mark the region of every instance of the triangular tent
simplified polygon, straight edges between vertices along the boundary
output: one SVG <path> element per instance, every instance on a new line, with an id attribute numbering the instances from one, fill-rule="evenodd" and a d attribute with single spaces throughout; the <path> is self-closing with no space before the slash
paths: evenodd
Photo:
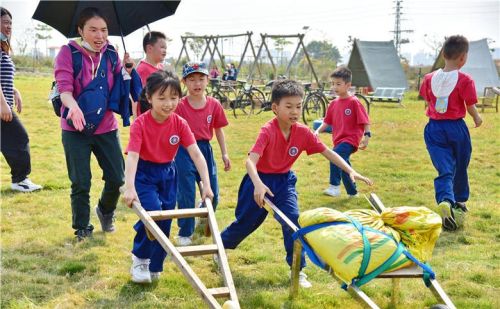
<path id="1" fill-rule="evenodd" d="M 469 50 L 466 64 L 459 70 L 470 75 L 473 79 L 475 83 L 477 95 L 482 97 L 485 87 L 491 86 L 496 87 L 500 86 L 500 79 L 490 51 L 486 39 L 481 39 L 481 40 L 469 42 Z M 444 59 L 441 50 L 432 68 L 432 71 L 444 67 Z"/>
<path id="2" fill-rule="evenodd" d="M 377 87 L 404 88 L 408 89 L 408 84 L 393 42 L 391 41 L 365 41 L 355 40 L 348 64 L 349 69 L 352 71 L 352 85 L 359 87 L 371 87 L 374 91 Z"/>

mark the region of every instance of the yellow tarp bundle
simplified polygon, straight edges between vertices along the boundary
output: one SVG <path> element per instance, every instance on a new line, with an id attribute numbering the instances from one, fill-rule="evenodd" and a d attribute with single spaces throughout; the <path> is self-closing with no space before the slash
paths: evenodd
<path id="1" fill-rule="evenodd" d="M 395 241 L 375 232 L 365 231 L 372 248 L 369 264 L 365 273 L 369 273 L 384 263 L 393 253 L 396 249 L 396 242 L 401 241 L 412 255 L 422 262 L 430 261 L 433 249 L 441 231 L 441 217 L 425 207 L 413 207 L 403 206 L 401 207 L 387 208 L 380 214 L 375 211 L 366 209 L 352 210 L 344 213 L 328 208 L 320 208 L 303 212 L 298 219 L 301 227 L 309 226 L 327 222 L 350 222 L 347 216 L 353 218 L 363 225 L 383 232 L 391 236 Z M 359 269 L 363 258 L 363 243 L 361 234 L 351 223 L 326 227 L 306 234 L 305 238 L 318 256 L 334 270 L 338 277 L 347 283 L 358 276 Z M 392 271 L 413 264 L 402 254 L 386 271 Z"/>
<path id="2" fill-rule="evenodd" d="M 330 226 L 316 230 L 306 234 L 305 238 L 314 251 L 323 261 L 329 265 L 340 279 L 349 284 L 354 278 L 358 277 L 359 271 L 363 258 L 363 241 L 362 236 L 356 227 L 351 224 L 341 224 Z M 371 254 L 365 274 L 372 272 L 388 260 L 395 251 L 397 247 L 397 243 L 391 238 L 376 232 L 365 230 L 365 233 L 371 245 Z M 306 211 L 301 214 L 299 218 L 299 224 L 303 227 L 328 222 L 350 222 L 346 214 L 329 208 L 320 208 L 312 210 Z M 412 263 L 402 254 L 391 265 L 387 270 L 394 270 L 408 266 Z"/>

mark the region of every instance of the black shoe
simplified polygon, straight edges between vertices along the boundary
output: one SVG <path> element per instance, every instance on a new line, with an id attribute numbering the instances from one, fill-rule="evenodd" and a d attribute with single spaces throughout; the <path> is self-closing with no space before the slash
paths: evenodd
<path id="1" fill-rule="evenodd" d="M 453 206 L 453 208 L 459 209 L 463 211 L 464 213 L 467 212 L 468 212 L 468 208 L 466 207 L 466 203 L 464 202 L 456 202 Z"/>
<path id="2" fill-rule="evenodd" d="M 115 222 L 114 212 L 107 214 L 103 214 L 100 209 L 98 205 L 95 208 L 96 213 L 101 225 L 103 231 L 106 232 L 113 232 L 115 231 L 114 220 Z"/>
<path id="3" fill-rule="evenodd" d="M 80 229 L 76 230 L 74 234 L 76 235 L 76 240 L 79 242 L 83 241 L 87 238 L 92 237 L 93 230 L 93 226 L 91 225 L 90 225 L 85 229 Z"/>

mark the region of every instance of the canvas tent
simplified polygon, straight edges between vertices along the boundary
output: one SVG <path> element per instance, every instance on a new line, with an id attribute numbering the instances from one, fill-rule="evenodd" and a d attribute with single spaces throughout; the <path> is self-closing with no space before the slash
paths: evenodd
<path id="1" fill-rule="evenodd" d="M 496 87 L 500 86 L 500 79 L 490 51 L 486 39 L 469 42 L 469 49 L 467 61 L 460 71 L 471 75 L 475 83 L 477 95 L 482 97 L 484 90 L 484 88 L 489 86 Z M 432 68 L 432 71 L 444 67 L 444 60 L 441 49 L 439 56 L 436 60 Z"/>
<path id="2" fill-rule="evenodd" d="M 349 69 L 352 71 L 352 85 L 359 87 L 371 87 L 374 91 L 377 87 L 400 88 L 404 88 L 408 89 L 407 81 L 394 45 L 393 41 L 365 41 L 355 40 L 348 64 Z"/>

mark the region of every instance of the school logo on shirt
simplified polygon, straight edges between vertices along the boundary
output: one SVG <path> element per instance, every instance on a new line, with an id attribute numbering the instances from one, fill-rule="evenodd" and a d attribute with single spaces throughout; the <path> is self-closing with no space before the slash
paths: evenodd
<path id="1" fill-rule="evenodd" d="M 207 118 L 207 122 L 209 125 L 212 121 L 212 115 L 208 115 Z"/>
<path id="2" fill-rule="evenodd" d="M 344 112 L 346 116 L 352 115 L 350 114 L 352 113 L 351 109 L 347 108 L 347 110 L 346 108 Z"/>
<path id="3" fill-rule="evenodd" d="M 289 152 L 289 155 L 293 157 L 297 155 L 298 153 L 298 148 L 294 146 L 290 148 L 288 154 Z"/>
<path id="4" fill-rule="evenodd" d="M 179 139 L 180 140 L 178 135 L 172 135 L 169 140 L 169 141 L 171 145 L 175 145 L 179 143 Z"/>

